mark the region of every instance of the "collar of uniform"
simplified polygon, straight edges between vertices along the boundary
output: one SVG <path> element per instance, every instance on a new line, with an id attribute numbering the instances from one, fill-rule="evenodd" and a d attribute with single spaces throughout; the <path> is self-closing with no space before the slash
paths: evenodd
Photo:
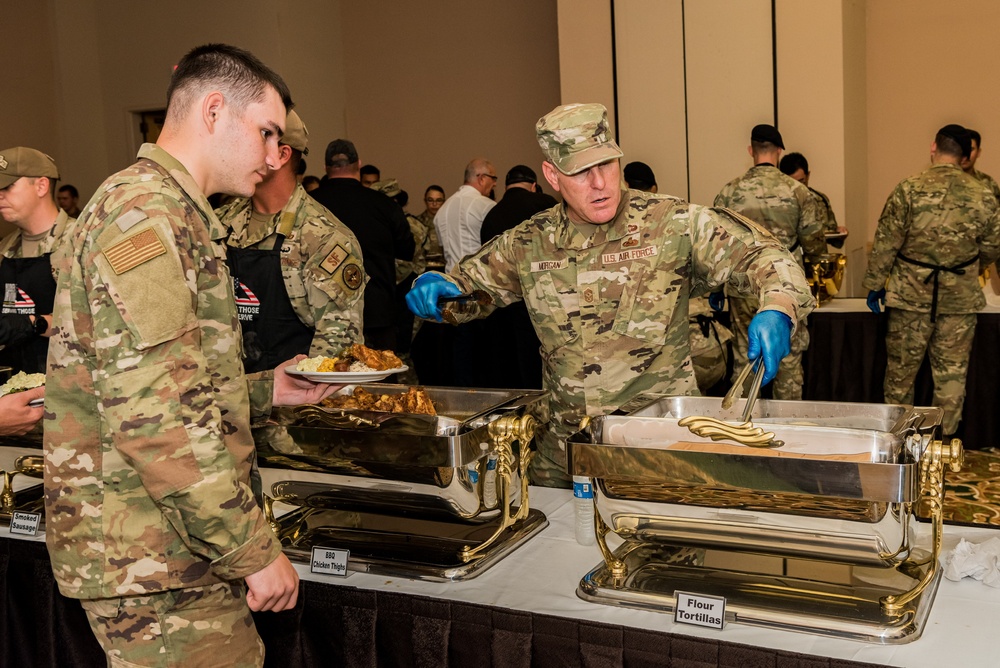
<path id="1" fill-rule="evenodd" d="M 158 145 L 150 143 L 146 143 L 141 146 L 137 157 L 151 160 L 167 170 L 188 196 L 207 222 L 210 237 L 212 241 L 225 239 L 227 235 L 227 229 L 219 221 L 205 195 L 183 164 Z"/>
<path id="2" fill-rule="evenodd" d="M 300 207 L 306 205 L 308 194 L 300 184 L 294 188 L 289 199 L 281 210 L 272 216 L 270 224 L 252 233 L 248 232 L 250 217 L 252 210 L 252 201 L 249 197 L 240 199 L 238 204 L 218 210 L 220 222 L 232 230 L 232 234 L 227 234 L 229 244 L 244 248 L 250 248 L 278 232 L 279 225 L 288 213 L 297 218 Z M 233 238 L 239 239 L 233 244 Z"/>
<path id="3" fill-rule="evenodd" d="M 628 232 L 627 214 L 630 197 L 630 193 L 625 187 L 620 190 L 620 201 L 614 218 L 607 223 L 600 225 L 592 225 L 596 230 L 594 234 L 587 235 L 569 218 L 565 202 L 562 203 L 559 209 L 562 223 L 562 231 L 557 241 L 559 247 L 584 249 L 614 240 L 622 239 Z"/>
<path id="4" fill-rule="evenodd" d="M 773 169 L 778 169 L 775 165 L 771 163 L 760 163 L 751 167 L 749 171 L 752 171 L 756 169 L 764 169 L 768 168 Z"/>
<path id="5" fill-rule="evenodd" d="M 46 254 L 51 253 L 55 246 L 58 239 L 62 234 L 69 218 L 64 210 L 60 209 L 53 225 L 39 243 L 39 254 Z M 18 227 L 0 242 L 0 256 L 13 258 L 21 255 L 20 250 L 22 231 Z"/>

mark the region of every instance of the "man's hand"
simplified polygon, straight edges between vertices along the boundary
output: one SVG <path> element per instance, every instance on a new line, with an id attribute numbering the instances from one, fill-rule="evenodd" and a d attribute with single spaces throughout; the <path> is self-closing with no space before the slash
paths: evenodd
<path id="1" fill-rule="evenodd" d="M 877 314 L 882 312 L 886 292 L 885 288 L 875 291 L 870 291 L 867 298 L 867 306 L 872 312 Z"/>
<path id="2" fill-rule="evenodd" d="M 318 383 L 297 376 L 292 376 L 285 372 L 285 368 L 290 366 L 294 368 L 300 360 L 306 359 L 306 355 L 298 355 L 291 360 L 281 363 L 274 371 L 272 402 L 273 406 L 291 406 L 317 403 L 339 390 L 345 386 L 340 384 Z"/>
<path id="3" fill-rule="evenodd" d="M 778 371 L 779 361 L 789 354 L 791 347 L 792 320 L 785 314 L 775 310 L 759 311 L 751 321 L 748 330 L 748 359 L 752 362 L 761 357 L 765 368 L 762 384 L 766 385 L 774 379 Z"/>
<path id="4" fill-rule="evenodd" d="M 407 294 L 405 299 L 408 307 L 416 316 L 428 320 L 434 320 L 442 323 L 442 315 L 437 300 L 442 297 L 452 297 L 460 295 L 461 291 L 458 287 L 441 276 L 433 273 L 428 273 L 420 275 L 414 283 L 413 287 Z"/>
<path id="5" fill-rule="evenodd" d="M 37 388 L 0 397 L 0 435 L 11 435 L 16 436 L 28 433 L 41 419 L 44 411 L 43 407 L 30 407 L 27 402 L 44 397 L 45 390 L 44 386 Z"/>
<path id="6" fill-rule="evenodd" d="M 247 601 L 249 608 L 253 611 L 270 611 L 277 612 L 293 608 L 297 601 L 299 578 L 297 573 L 285 554 L 280 554 L 278 558 L 261 570 L 245 578 L 248 589 L 247 594 Z"/>

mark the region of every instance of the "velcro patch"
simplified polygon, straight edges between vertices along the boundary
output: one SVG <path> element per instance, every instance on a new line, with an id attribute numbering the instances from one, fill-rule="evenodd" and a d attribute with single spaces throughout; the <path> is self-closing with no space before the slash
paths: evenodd
<path id="1" fill-rule="evenodd" d="M 145 213 L 138 209 L 132 209 L 116 218 L 116 224 L 123 233 L 126 232 L 140 222 L 146 219 L 147 217 Z"/>
<path id="2" fill-rule="evenodd" d="M 166 253 L 166 249 L 154 228 L 148 228 L 119 242 L 102 253 L 116 274 L 120 275 L 158 256 Z"/>
<path id="3" fill-rule="evenodd" d="M 323 270 L 332 275 L 335 271 L 346 259 L 349 255 L 348 251 L 341 245 L 337 244 L 320 264 L 320 266 Z"/>
<path id="4" fill-rule="evenodd" d="M 531 267 L 530 269 L 531 273 L 535 273 L 545 271 L 550 271 L 564 269 L 568 267 L 568 258 L 564 258 L 557 261 L 535 261 L 531 263 Z"/>

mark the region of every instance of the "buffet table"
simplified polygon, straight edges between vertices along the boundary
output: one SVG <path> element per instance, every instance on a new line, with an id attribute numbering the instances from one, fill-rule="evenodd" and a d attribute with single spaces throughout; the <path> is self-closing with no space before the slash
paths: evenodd
<path id="1" fill-rule="evenodd" d="M 824 304 L 809 317 L 810 347 L 803 356 L 804 374 L 803 399 L 810 400 L 879 403 L 883 401 L 883 382 L 886 364 L 885 339 L 887 316 L 870 313 L 863 299 L 835 299 Z M 983 449 L 1000 445 L 1000 412 L 996 411 L 995 389 L 1000 373 L 1000 307 L 990 303 L 979 315 L 966 386 L 967 391 L 962 420 L 957 434 L 967 449 Z M 917 375 L 914 405 L 932 405 L 933 385 L 929 364 L 926 360 Z"/>
<path id="2" fill-rule="evenodd" d="M 569 491 L 531 488 L 533 506 L 545 511 L 551 526 L 475 580 L 450 583 L 423 582 L 356 572 L 343 577 L 313 575 L 305 565 L 295 565 L 302 579 L 299 603 L 292 612 L 256 614 L 257 625 L 268 649 L 268 666 L 481 665 L 514 666 L 814 666 L 846 668 L 873 664 L 911 667 L 995 665 L 995 648 L 988 621 L 1000 617 L 1000 591 L 973 581 L 942 582 L 924 635 L 912 644 L 884 646 L 764 629 L 730 622 L 723 631 L 674 624 L 669 615 L 586 603 L 574 595 L 578 580 L 601 559 L 596 546 L 578 546 L 573 536 L 573 502 Z M 77 602 L 62 598 L 55 588 L 41 537 L 24 538 L 6 533 L 0 545 L 0 582 L 6 603 L 0 611 L 0 666 L 102 666 L 101 656 Z M 947 526 L 944 538 L 947 552 L 963 537 L 977 543 L 996 535 L 989 529 Z M 264 471 L 265 484 L 288 476 L 289 471 Z"/>

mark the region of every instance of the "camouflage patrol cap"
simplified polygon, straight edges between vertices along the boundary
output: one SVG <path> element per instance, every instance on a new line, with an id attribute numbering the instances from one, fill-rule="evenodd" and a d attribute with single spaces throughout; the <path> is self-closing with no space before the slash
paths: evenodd
<path id="1" fill-rule="evenodd" d="M 299 151 L 304 155 L 308 155 L 308 131 L 301 119 L 295 111 L 292 110 L 287 113 L 285 131 L 281 139 L 280 143 Z"/>
<path id="2" fill-rule="evenodd" d="M 380 192 L 390 197 L 395 197 L 402 191 L 398 183 L 397 179 L 391 178 L 376 182 L 369 187 Z"/>
<path id="3" fill-rule="evenodd" d="M 23 147 L 15 147 L 0 151 L 0 188 L 6 188 L 13 184 L 16 180 L 22 177 L 47 177 L 55 179 L 59 179 L 59 173 L 54 161 L 50 156 L 34 149 Z"/>
<path id="4" fill-rule="evenodd" d="M 576 174 L 598 164 L 621 158 L 624 154 L 610 135 L 607 112 L 604 106 L 596 103 L 560 105 L 536 123 L 537 140 L 547 159 L 561 172 L 568 175 Z"/>

